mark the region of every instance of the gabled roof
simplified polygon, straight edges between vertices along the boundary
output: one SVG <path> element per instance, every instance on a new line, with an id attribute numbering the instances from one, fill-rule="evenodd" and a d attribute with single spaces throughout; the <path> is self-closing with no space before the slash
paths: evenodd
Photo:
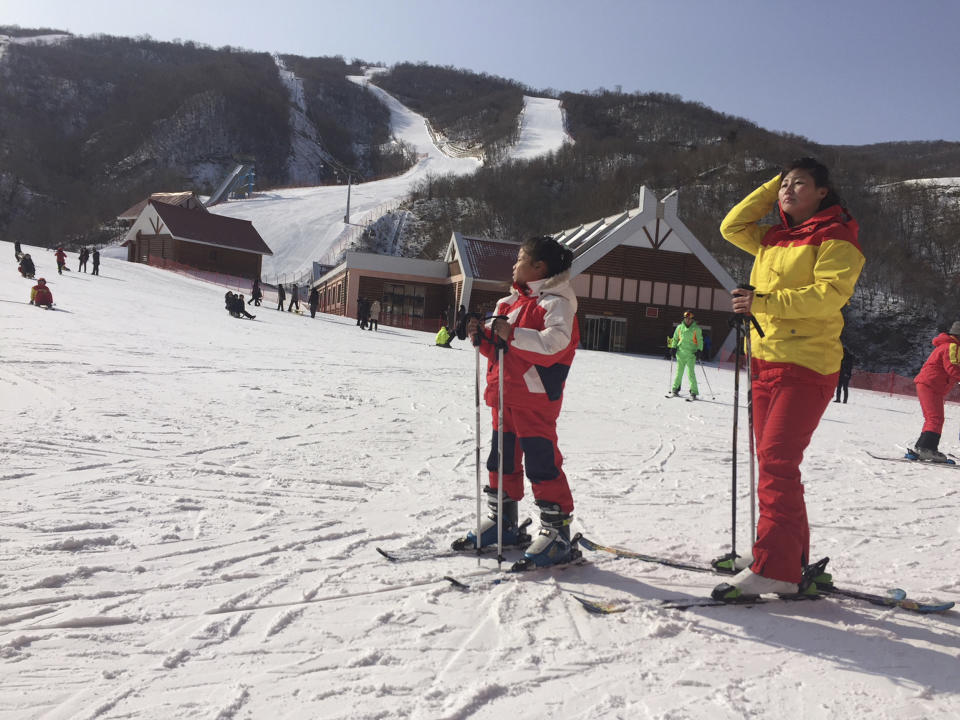
<path id="1" fill-rule="evenodd" d="M 458 261 L 466 277 L 476 280 L 483 280 L 497 282 L 508 282 L 512 276 L 512 268 L 516 260 L 520 243 L 509 241 L 465 236 L 455 232 L 447 251 L 447 262 Z"/>
<path id="2" fill-rule="evenodd" d="M 180 192 L 164 192 L 152 193 L 149 197 L 144 199 L 117 216 L 119 220 L 134 222 L 137 219 L 150 200 L 156 200 L 167 204 L 180 206 L 190 209 L 198 209 L 206 211 L 203 205 L 193 192 L 189 191 L 184 191 Z"/>
<path id="3" fill-rule="evenodd" d="M 554 234 L 555 238 L 575 252 L 570 276 L 580 274 L 616 247 L 623 245 L 631 245 L 672 252 L 690 253 L 696 256 L 706 268 L 728 291 L 735 287 L 735 283 L 729 274 L 712 256 L 677 216 L 677 191 L 672 192 L 659 201 L 645 185 L 640 191 L 640 206 L 629 211 Z"/>
<path id="4" fill-rule="evenodd" d="M 148 204 L 154 210 L 162 221 L 170 235 L 180 240 L 255 253 L 263 255 L 273 255 L 271 251 L 250 221 L 212 214 L 203 209 L 188 209 L 149 199 Z"/>

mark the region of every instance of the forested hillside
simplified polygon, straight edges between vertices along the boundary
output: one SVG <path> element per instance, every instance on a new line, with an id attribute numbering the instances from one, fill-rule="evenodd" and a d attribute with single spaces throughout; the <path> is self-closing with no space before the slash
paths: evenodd
<path id="1" fill-rule="evenodd" d="M 365 69 L 356 62 L 348 64 L 340 57 L 304 57 L 292 55 L 282 55 L 283 63 L 302 81 L 307 115 L 312 125 L 316 139 L 323 148 L 327 162 L 316 171 L 314 184 L 346 183 L 348 174 L 361 181 L 399 174 L 408 168 L 414 160 L 407 149 L 391 141 L 389 112 L 373 95 L 347 79 L 348 75 L 362 75 Z"/>
<path id="2" fill-rule="evenodd" d="M 519 128 L 518 121 L 523 105 L 523 95 L 534 93 L 517 82 L 485 74 L 478 74 L 448 67 L 439 67 L 422 64 L 401 63 L 392 67 L 388 72 L 376 75 L 373 81 L 404 104 L 427 118 L 433 130 L 465 151 L 482 157 L 488 162 L 496 161 L 506 147 L 515 142 Z"/>
<path id="3" fill-rule="evenodd" d="M 102 225 L 151 191 L 192 189 L 207 195 L 237 162 L 254 162 L 260 188 L 291 184 L 290 161 L 294 151 L 290 92 L 281 79 L 273 56 L 231 48 L 214 49 L 194 44 L 102 36 L 89 38 L 70 37 L 50 44 L 8 44 L 0 62 L 0 234 L 39 244 L 95 242 L 110 236 Z M 403 171 L 411 162 L 401 149 L 390 146 L 389 115 L 369 92 L 345 78 L 363 71 L 339 58 L 285 58 L 303 80 L 311 143 L 319 148 L 313 167 L 306 170 L 313 184 L 346 181 L 347 171 L 362 180 Z M 0 34 L 30 36 L 30 31 L 0 27 Z"/>

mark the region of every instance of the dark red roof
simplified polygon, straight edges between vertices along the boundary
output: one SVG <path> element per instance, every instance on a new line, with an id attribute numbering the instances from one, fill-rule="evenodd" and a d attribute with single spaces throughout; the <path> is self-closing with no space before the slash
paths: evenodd
<path id="1" fill-rule="evenodd" d="M 157 200 L 164 203 L 194 209 L 207 210 L 191 191 L 182 191 L 180 192 L 161 192 L 153 193 L 148 197 L 137 203 L 119 215 L 118 219 L 133 222 L 137 219 L 150 200 Z"/>
<path id="2" fill-rule="evenodd" d="M 464 247 L 467 259 L 476 279 L 511 282 L 512 277 L 512 269 L 517 257 L 520 245 L 519 243 L 464 237 Z"/>
<path id="3" fill-rule="evenodd" d="M 183 240 L 266 255 L 273 255 L 271 251 L 254 227 L 251 221 L 232 218 L 199 210 L 192 210 L 151 200 L 150 204 L 156 211 L 166 226 L 171 235 Z"/>

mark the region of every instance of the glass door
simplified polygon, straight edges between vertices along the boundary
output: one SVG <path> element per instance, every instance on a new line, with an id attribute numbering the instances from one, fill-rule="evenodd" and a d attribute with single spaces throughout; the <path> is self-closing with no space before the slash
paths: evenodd
<path id="1" fill-rule="evenodd" d="M 584 349 L 605 351 L 624 352 L 626 347 L 626 332 L 627 324 L 625 318 L 614 318 L 588 315 L 584 319 L 585 321 L 581 329 L 581 343 Z"/>

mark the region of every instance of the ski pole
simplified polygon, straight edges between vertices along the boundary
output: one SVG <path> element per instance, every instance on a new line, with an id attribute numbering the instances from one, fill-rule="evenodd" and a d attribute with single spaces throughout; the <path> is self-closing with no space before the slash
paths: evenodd
<path id="1" fill-rule="evenodd" d="M 481 468 L 481 443 L 480 378 L 480 364 L 479 335 L 475 335 L 474 339 L 476 360 L 475 365 L 475 440 L 476 492 L 477 522 L 476 547 L 478 558 L 481 553 L 482 491 Z"/>
<path id="2" fill-rule="evenodd" d="M 750 463 L 749 467 L 750 475 L 750 501 L 752 536 L 753 542 L 756 543 L 756 489 L 755 466 L 755 444 L 752 377 L 752 346 L 748 323 L 752 324 L 760 338 L 764 338 L 764 332 L 755 317 L 751 315 L 743 320 L 746 338 L 745 344 L 748 378 L 747 400 L 748 414 L 749 443 Z M 753 291 L 754 287 L 750 285 L 740 285 L 741 288 Z"/>
<path id="3" fill-rule="evenodd" d="M 709 390 L 712 398 L 715 398 L 715 394 L 713 393 L 712 388 L 709 382 L 705 367 L 702 362 L 698 358 L 697 362 L 701 369 L 701 372 Z"/>
<path id="4" fill-rule="evenodd" d="M 498 435 L 497 439 L 498 445 L 498 477 L 497 500 L 498 507 L 497 518 L 497 551 L 498 571 L 502 569 L 503 555 L 502 551 L 503 511 L 503 468 L 504 464 L 503 453 L 503 372 L 504 363 L 503 358 L 504 351 L 501 343 L 497 341 L 498 363 Z"/>
<path id="5" fill-rule="evenodd" d="M 736 546 L 736 522 L 737 514 L 736 510 L 737 490 L 737 450 L 738 428 L 739 391 L 741 343 L 743 342 L 743 325 L 740 318 L 735 318 L 730 321 L 735 323 L 735 339 L 736 337 L 733 416 L 732 451 L 731 465 L 732 469 L 732 503 L 731 552 L 731 559 L 737 559 Z"/>
<path id="6" fill-rule="evenodd" d="M 749 440 L 748 444 L 749 452 L 749 475 L 750 497 L 750 513 L 752 532 L 752 542 L 756 543 L 756 496 L 755 473 L 755 447 L 752 388 L 752 356 L 749 329 L 747 329 L 745 340 L 746 361 L 748 382 L 747 391 L 748 429 Z"/>
<path id="7" fill-rule="evenodd" d="M 671 391 L 673 387 L 673 367 L 674 353 L 673 349 L 668 345 L 667 351 L 668 351 L 670 367 L 668 381 Z"/>

